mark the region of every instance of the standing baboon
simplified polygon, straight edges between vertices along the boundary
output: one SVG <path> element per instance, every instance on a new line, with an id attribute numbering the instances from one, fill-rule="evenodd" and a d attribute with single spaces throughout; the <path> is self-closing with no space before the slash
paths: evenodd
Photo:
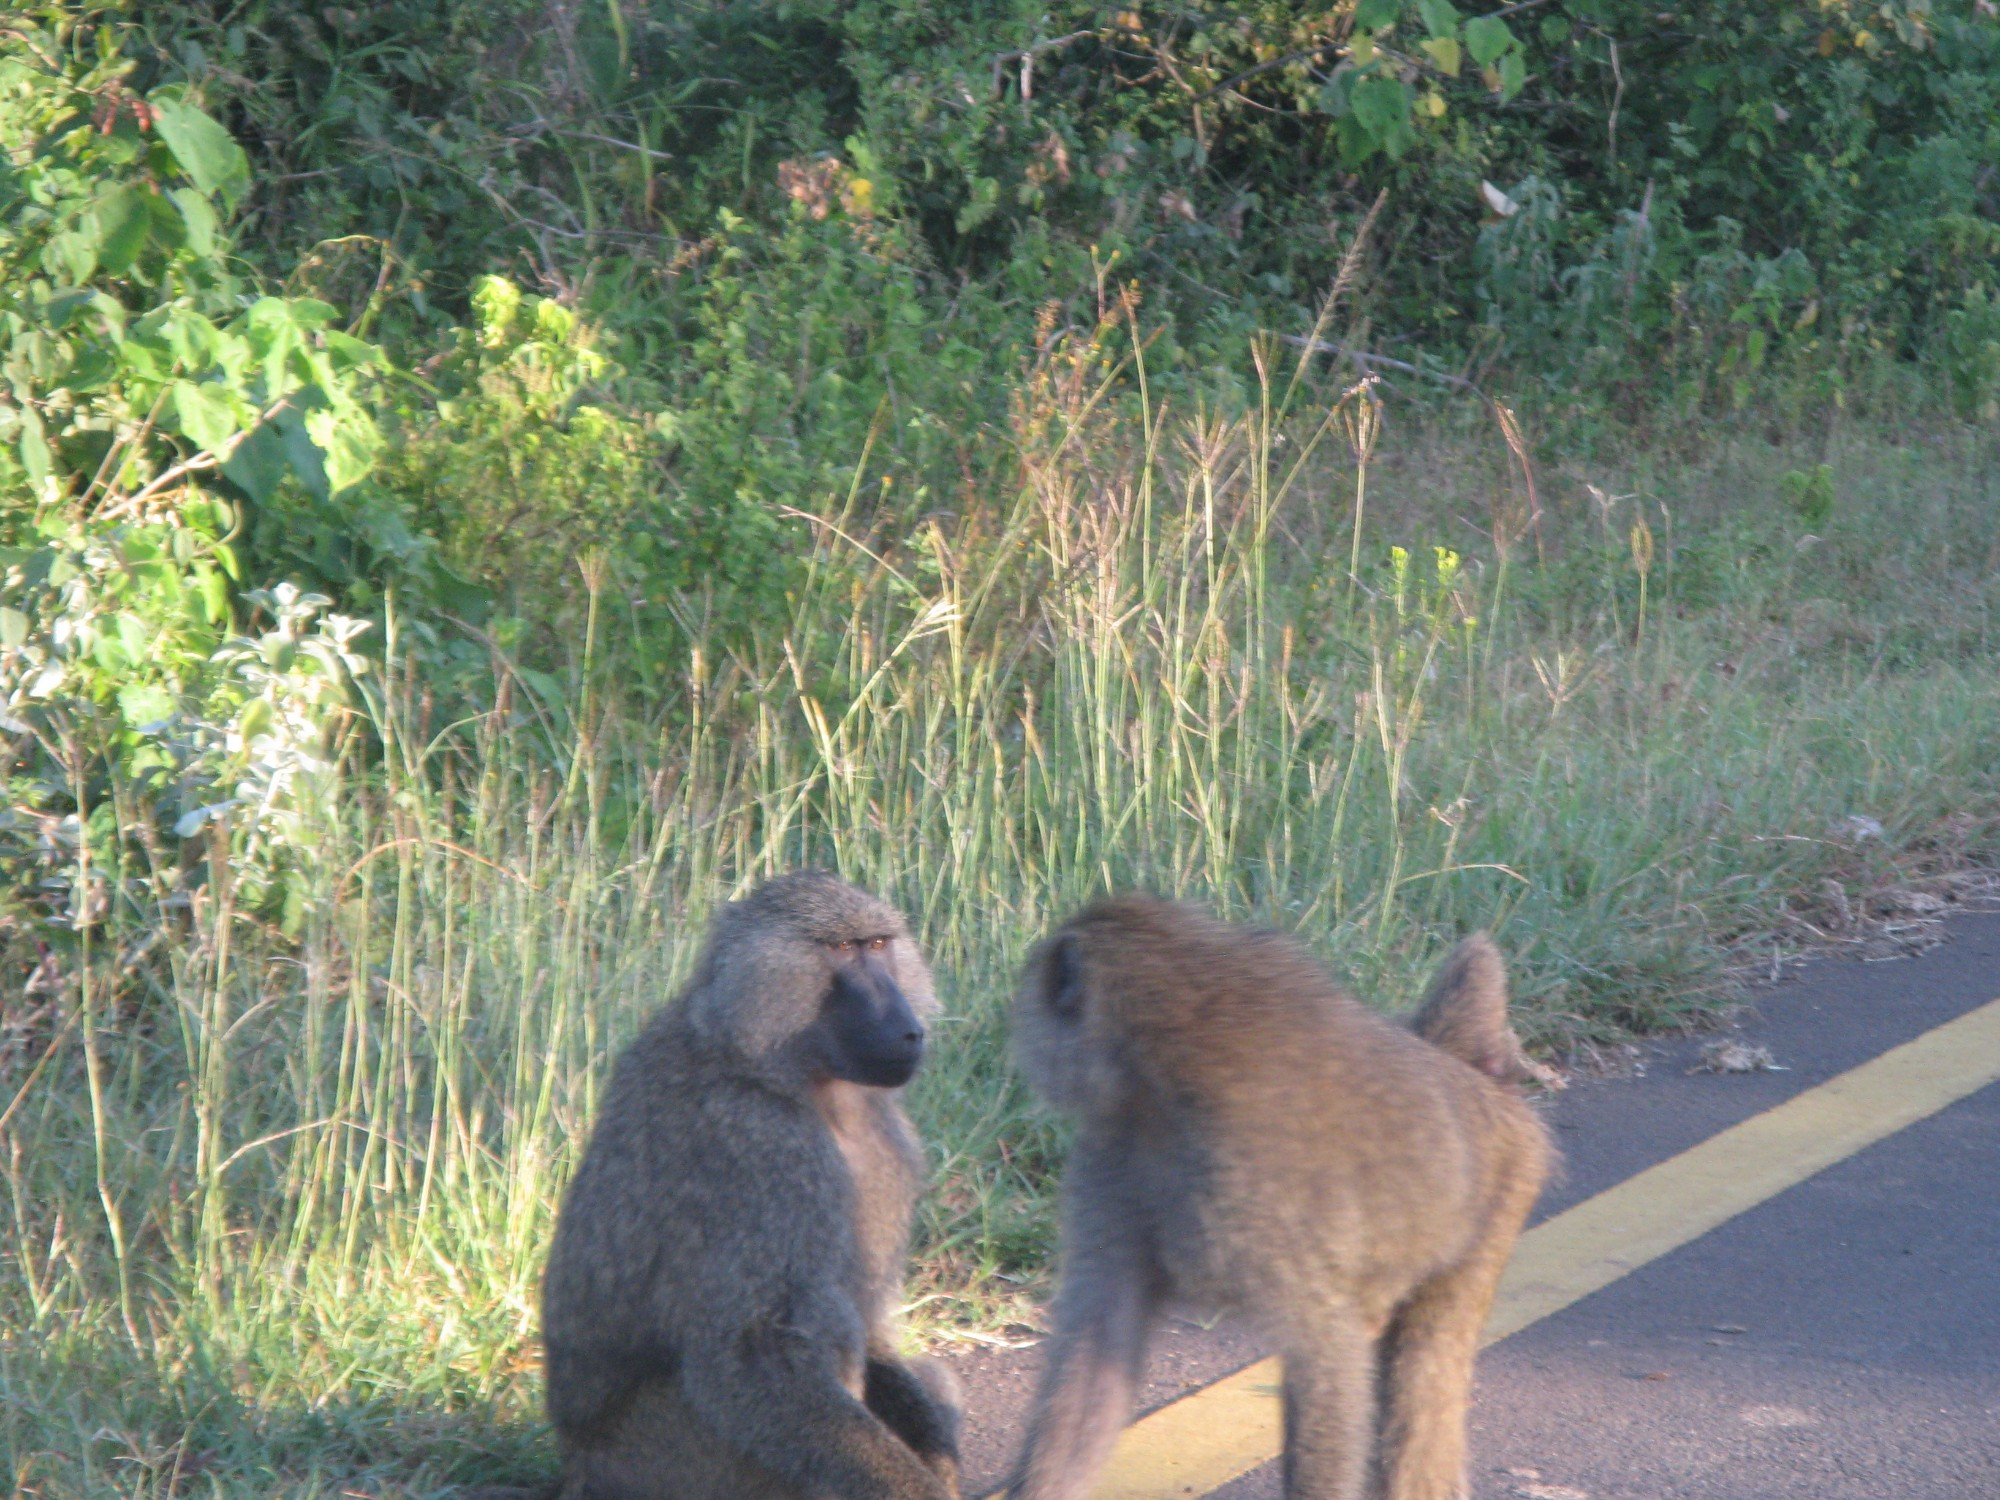
<path id="1" fill-rule="evenodd" d="M 547 1401 L 563 1454 L 562 1500 L 956 1500 L 958 1399 L 943 1368 L 897 1359 L 891 1315 L 901 1282 L 910 1214 L 923 1171 L 921 1149 L 895 1093 L 919 1066 L 925 1017 L 937 1008 L 930 975 L 896 911 L 830 876 L 806 871 L 780 878 L 719 911 L 688 990 L 649 1023 L 618 1062 L 586 1153 L 562 1207 L 543 1290 Z"/>
<path id="2" fill-rule="evenodd" d="M 1524 1062 L 1506 1019 L 1505 969 L 1484 935 L 1465 940 L 1445 966 L 1410 1031 L 1387 1022 L 1341 991 L 1291 939 L 1228 926 L 1193 908 L 1131 894 L 1095 903 L 1043 944 L 1031 958 L 1015 1008 L 1016 1053 L 1033 1086 L 1081 1123 L 1063 1188 L 1062 1275 L 1047 1362 L 1013 1496 L 1028 1500 L 1083 1496 L 1129 1416 L 1153 1317 L 1168 1299 L 1246 1313 L 1284 1359 L 1284 1491 L 1289 1500 L 1352 1500 L 1367 1491 L 1401 1500 L 1455 1500 L 1464 1494 L 1464 1413 L 1479 1333 L 1503 1265 L 1542 1184 L 1550 1154 L 1543 1128 L 1512 1085 Z"/>

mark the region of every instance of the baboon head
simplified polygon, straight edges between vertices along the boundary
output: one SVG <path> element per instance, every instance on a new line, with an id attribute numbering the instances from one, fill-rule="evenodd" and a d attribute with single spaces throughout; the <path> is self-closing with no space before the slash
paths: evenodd
<path id="1" fill-rule="evenodd" d="M 1123 1044 L 1134 1018 L 1125 1015 L 1124 997 L 1129 988 L 1144 994 L 1147 984 L 1128 985 L 1134 967 L 1143 972 L 1153 951 L 1169 951 L 1168 943 L 1148 941 L 1149 932 L 1158 926 L 1163 937 L 1171 923 L 1191 915 L 1167 901 L 1130 893 L 1094 903 L 1039 945 L 1030 957 L 1015 1002 L 1012 1030 L 1017 1063 L 1033 1088 L 1057 1108 L 1083 1116 L 1119 1110 L 1132 1082 Z"/>
<path id="2" fill-rule="evenodd" d="M 688 1002 L 695 1026 L 758 1069 L 810 1081 L 837 1079 L 875 1087 L 897 1088 L 911 1078 L 923 1056 L 924 1022 L 937 1008 L 931 976 L 899 913 L 878 899 L 820 871 L 800 871 L 780 877 L 717 912 Z"/>

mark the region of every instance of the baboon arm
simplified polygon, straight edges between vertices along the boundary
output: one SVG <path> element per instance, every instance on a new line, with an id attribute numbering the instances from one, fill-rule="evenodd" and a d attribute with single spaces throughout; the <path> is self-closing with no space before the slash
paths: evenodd
<path id="1" fill-rule="evenodd" d="M 867 1359 L 864 1377 L 864 1401 L 868 1409 L 926 1461 L 948 1456 L 956 1462 L 961 1400 L 954 1379 L 937 1361 L 921 1360 L 913 1365 L 884 1352 L 873 1352 Z"/>
<path id="2" fill-rule="evenodd" d="M 1073 1500 L 1086 1494 L 1132 1411 L 1157 1298 L 1154 1268 L 1138 1247 L 1117 1239 L 1092 1246 L 1071 1242 L 1055 1311 L 1055 1324 L 1026 1447 L 1009 1494 L 1015 1500 Z M 1128 1241 L 1135 1233 L 1127 1226 L 1120 1233 Z"/>
<path id="3" fill-rule="evenodd" d="M 842 1384 L 824 1342 L 784 1335 L 752 1345 L 741 1339 L 704 1341 L 709 1346 L 683 1361 L 683 1396 L 717 1434 L 746 1457 L 803 1492 L 846 1500 L 948 1500 L 944 1481 Z"/>

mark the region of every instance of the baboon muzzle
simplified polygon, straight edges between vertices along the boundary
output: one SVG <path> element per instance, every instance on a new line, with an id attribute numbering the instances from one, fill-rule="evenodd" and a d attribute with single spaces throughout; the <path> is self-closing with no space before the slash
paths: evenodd
<path id="1" fill-rule="evenodd" d="M 836 971 L 826 1014 L 835 1054 L 833 1072 L 849 1081 L 876 1087 L 899 1087 L 908 1082 L 921 1062 L 926 1034 L 903 993 L 884 965 L 865 957 Z"/>

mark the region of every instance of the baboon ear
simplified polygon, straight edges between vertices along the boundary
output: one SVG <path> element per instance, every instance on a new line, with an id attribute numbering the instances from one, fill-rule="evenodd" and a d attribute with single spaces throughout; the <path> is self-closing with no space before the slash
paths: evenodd
<path id="1" fill-rule="evenodd" d="M 1058 939 L 1047 960 L 1046 1002 L 1052 1013 L 1064 1020 L 1074 1020 L 1081 1014 L 1086 996 L 1086 981 L 1079 945 L 1074 935 L 1066 933 Z"/>

